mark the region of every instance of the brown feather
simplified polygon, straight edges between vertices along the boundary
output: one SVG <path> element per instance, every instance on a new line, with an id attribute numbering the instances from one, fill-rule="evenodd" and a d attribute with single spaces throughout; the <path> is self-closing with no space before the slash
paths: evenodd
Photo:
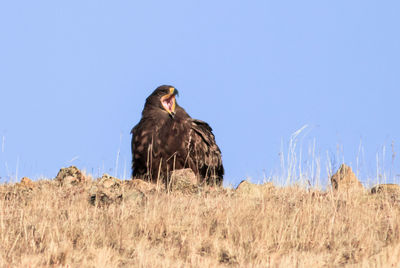
<path id="1" fill-rule="evenodd" d="M 140 122 L 132 129 L 132 176 L 147 179 L 155 182 L 160 179 L 167 183 L 173 169 L 191 168 L 197 176 L 200 182 L 221 185 L 223 180 L 224 171 L 222 163 L 221 154 L 220 150 L 216 143 L 211 127 L 205 122 L 191 118 L 182 107 L 176 104 L 175 116 L 171 116 L 160 104 L 160 98 L 168 91 L 165 91 L 172 86 L 162 86 L 158 88 L 147 98 Z"/>

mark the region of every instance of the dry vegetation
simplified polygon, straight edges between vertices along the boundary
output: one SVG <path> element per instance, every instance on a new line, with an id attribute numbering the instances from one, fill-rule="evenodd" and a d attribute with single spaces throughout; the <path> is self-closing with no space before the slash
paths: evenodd
<path id="1" fill-rule="evenodd" d="M 59 180 L 45 180 L 32 183 L 28 179 L 18 184 L 8 184 L 0 186 L 0 263 L 4 266 L 41 267 L 45 266 L 92 267 L 193 267 L 237 266 L 242 267 L 314 267 L 333 266 L 376 267 L 400 267 L 400 202 L 396 195 L 383 193 L 373 195 L 363 191 L 326 192 L 294 186 L 279 188 L 269 184 L 259 186 L 243 183 L 237 191 L 230 189 L 183 188 L 167 192 L 139 182 L 124 182 L 108 177 L 98 180 L 85 179 L 75 180 L 67 175 L 63 183 Z"/>

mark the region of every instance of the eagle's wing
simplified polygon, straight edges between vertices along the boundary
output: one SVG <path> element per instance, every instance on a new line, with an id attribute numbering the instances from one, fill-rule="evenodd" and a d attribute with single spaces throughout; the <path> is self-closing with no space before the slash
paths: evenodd
<path id="1" fill-rule="evenodd" d="M 194 155 L 193 155 L 197 168 L 204 178 L 208 180 L 217 182 L 217 184 L 221 184 L 224 171 L 222 161 L 221 152 L 215 141 L 215 138 L 212 132 L 212 128 L 205 122 L 200 120 L 195 119 L 191 119 L 191 128 L 193 131 L 191 137 L 189 137 L 193 140 L 194 148 Z"/>
<path id="2" fill-rule="evenodd" d="M 206 122 L 196 119 L 191 119 L 192 123 L 192 124 L 191 128 L 199 135 L 208 146 L 216 145 L 215 142 L 215 138 L 212 132 L 212 128 Z"/>
<path id="3" fill-rule="evenodd" d="M 140 163 L 144 161 L 140 161 L 143 156 L 135 149 L 138 147 L 139 139 L 138 132 L 140 128 L 140 123 L 137 124 L 137 125 L 133 127 L 131 131 L 132 137 L 131 141 L 132 165 L 132 177 L 136 177 L 135 176 L 139 171 L 140 168 L 141 173 L 145 173 L 145 165 L 142 163 Z"/>
<path id="4" fill-rule="evenodd" d="M 140 175 L 148 174 L 149 156 L 149 147 L 152 143 L 152 122 L 147 120 L 142 120 L 131 130 L 132 138 L 131 142 L 132 162 L 132 176 L 134 177 Z M 151 150 L 152 154 L 155 151 Z"/>

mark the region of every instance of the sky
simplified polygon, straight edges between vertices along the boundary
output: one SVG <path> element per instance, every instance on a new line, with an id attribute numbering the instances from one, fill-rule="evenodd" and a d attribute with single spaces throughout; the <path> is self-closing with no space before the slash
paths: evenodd
<path id="1" fill-rule="evenodd" d="M 224 185 L 236 185 L 245 178 L 258 182 L 278 177 L 294 181 L 307 177 L 313 184 L 317 180 L 324 184 L 331 173 L 343 162 L 351 166 L 365 185 L 378 178 L 390 181 L 400 180 L 400 131 L 399 116 L 400 88 L 400 1 L 349 1 L 266 1 L 104 1 L 96 0 L 74 1 L 22 1 L 0 1 L 0 182 L 19 180 L 23 175 L 35 179 L 55 177 L 60 168 L 73 165 L 95 176 L 107 173 L 123 178 L 129 178 L 131 157 L 130 148 L 130 130 L 140 119 L 145 99 L 157 86 L 169 83 L 180 91 L 178 102 L 192 117 L 206 121 L 211 125 L 222 154 L 226 172 Z"/>

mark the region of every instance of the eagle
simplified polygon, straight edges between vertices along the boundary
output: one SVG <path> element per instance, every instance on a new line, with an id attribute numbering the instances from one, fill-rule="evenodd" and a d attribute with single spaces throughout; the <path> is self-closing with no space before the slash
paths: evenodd
<path id="1" fill-rule="evenodd" d="M 152 93 L 146 100 L 140 122 L 131 130 L 132 138 L 131 142 L 132 156 L 132 178 L 139 178 L 155 182 L 160 180 L 167 184 L 171 175 L 174 170 L 188 168 L 192 169 L 196 176 L 199 183 L 205 183 L 209 185 L 222 185 L 224 172 L 220 150 L 216 143 L 211 127 L 206 122 L 191 118 L 185 110 L 177 103 L 176 98 L 178 91 L 175 87 L 168 85 L 162 85 L 155 89 Z"/>

